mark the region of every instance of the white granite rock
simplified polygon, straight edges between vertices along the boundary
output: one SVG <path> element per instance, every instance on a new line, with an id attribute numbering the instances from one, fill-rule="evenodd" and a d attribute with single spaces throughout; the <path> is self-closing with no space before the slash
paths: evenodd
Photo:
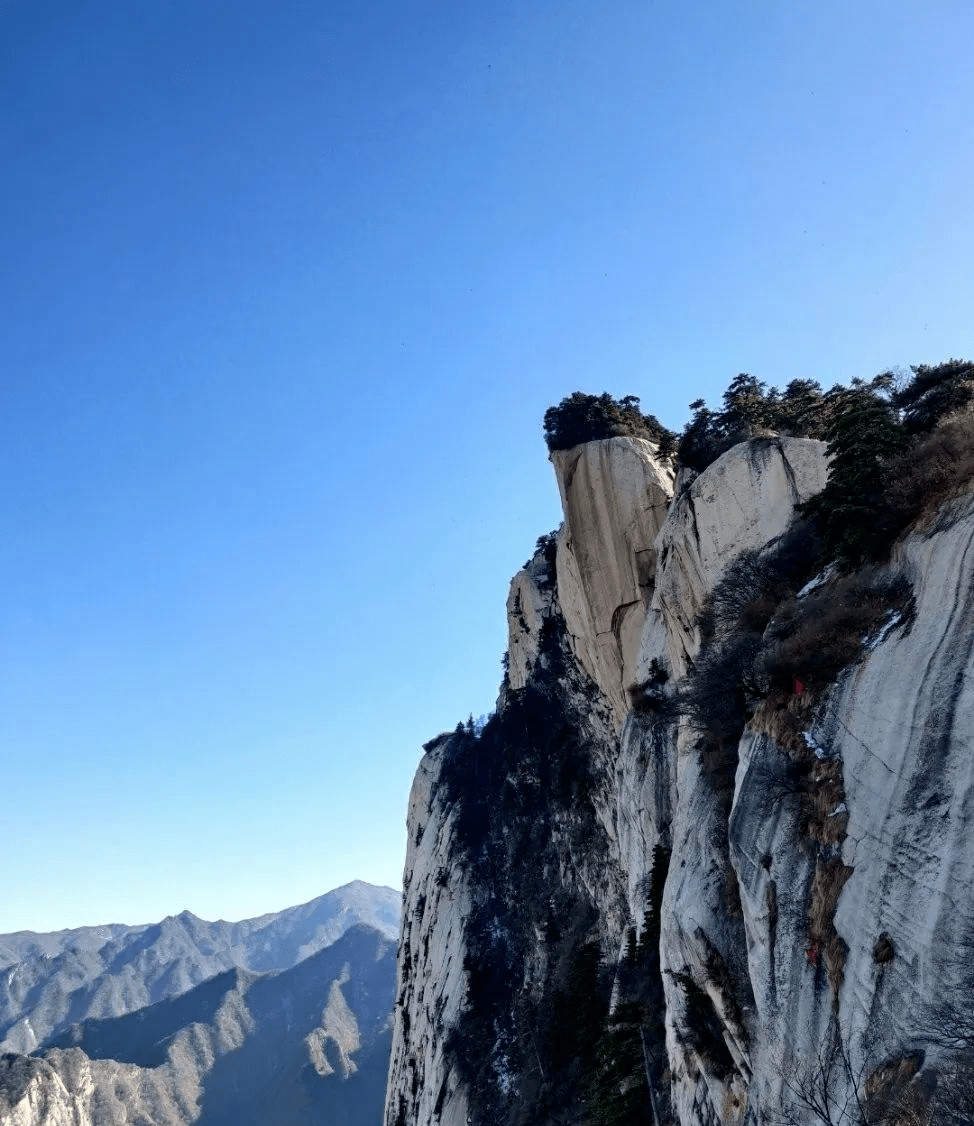
<path id="1" fill-rule="evenodd" d="M 756 440 L 731 450 L 685 487 L 660 527 L 660 506 L 672 483 L 639 440 L 613 439 L 553 455 L 567 517 L 557 541 L 557 591 L 537 560 L 514 578 L 509 599 L 512 692 L 542 675 L 539 640 L 543 623 L 561 603 L 577 665 L 600 689 L 589 701 L 579 688 L 578 708 L 609 709 L 619 738 L 593 724 L 596 811 L 604 824 L 609 855 L 578 857 L 549 874 L 553 888 L 582 874 L 600 910 L 605 951 L 622 950 L 628 926 L 641 918 L 654 847 L 659 841 L 673 848 L 662 908 L 660 959 L 664 980 L 671 1104 L 681 1126 L 814 1120 L 789 1105 L 789 1088 L 832 1044 L 841 1046 L 860 1085 L 876 1069 L 921 1050 L 929 1067 L 940 1058 L 929 1029 L 972 986 L 974 897 L 974 497 L 956 501 L 925 531 L 902 542 L 893 563 L 914 584 L 915 614 L 888 620 L 864 647 L 860 659 L 820 696 L 804 733 L 816 764 L 840 763 L 845 793 L 834 811 L 848 817 L 844 841 L 818 846 L 804 839 L 798 795 L 782 779 L 785 751 L 755 725 L 741 740 L 730 815 L 702 766 L 694 735 L 665 706 L 699 650 L 695 619 L 725 568 L 741 551 L 764 546 L 784 531 L 799 504 L 825 485 L 827 466 L 824 443 L 785 438 Z M 400 954 L 401 996 L 385 1126 L 460 1126 L 470 1108 L 443 1052 L 442 1029 L 463 1028 L 465 920 L 484 875 L 456 864 L 451 812 L 437 795 L 440 742 L 423 758 L 411 798 L 403 948 Z M 809 899 L 818 864 L 840 862 L 852 869 L 834 912 L 834 927 L 848 949 L 837 998 L 809 934 Z M 732 1067 L 723 1075 L 692 1045 L 683 973 L 709 996 Z M 652 679 L 655 695 L 630 712 L 630 687 Z M 628 918 L 607 891 L 600 900 L 599 886 L 625 888 Z M 837 1079 L 835 1098 L 851 1095 Z"/>
<path id="2" fill-rule="evenodd" d="M 508 637 L 508 681 L 511 689 L 518 690 L 525 686 L 538 659 L 543 623 L 551 615 L 555 601 L 554 593 L 555 585 L 550 565 L 541 555 L 537 555 L 512 578 L 507 603 Z"/>
<path id="3" fill-rule="evenodd" d="M 657 461 L 655 444 L 645 439 L 619 436 L 551 453 L 566 519 L 558 538 L 557 573 L 559 600 L 577 658 L 608 699 L 620 731 L 629 709 L 627 689 L 635 683 L 639 643 L 655 579 L 655 552 L 652 544 L 665 518 L 673 491 L 673 472 L 667 463 Z"/>
<path id="4" fill-rule="evenodd" d="M 793 517 L 795 506 L 821 491 L 828 479 L 825 443 L 798 438 L 766 438 L 736 445 L 709 466 L 676 498 L 655 542 L 657 577 L 651 612 L 646 619 L 635 673 L 640 682 L 649 676 L 652 659 L 664 660 L 675 677 L 686 675 L 687 661 L 699 646 L 695 620 L 724 568 L 742 551 L 762 547 L 783 532 Z"/>
<path id="5" fill-rule="evenodd" d="M 467 1097 L 445 1055 L 446 1035 L 457 1025 L 466 994 L 465 927 L 472 903 L 467 883 L 474 875 L 455 862 L 454 818 L 441 787 L 437 787 L 442 756 L 450 739 L 445 735 L 430 745 L 418 768 L 410 794 L 407 824 L 409 833 L 404 873 L 404 910 L 399 952 L 393 1043 L 385 1116 L 388 1126 L 435 1123 L 439 1126 L 467 1126 Z"/>
<path id="6" fill-rule="evenodd" d="M 839 681 L 819 711 L 814 738 L 841 760 L 849 820 L 841 852 L 852 873 L 839 898 L 834 925 L 849 948 L 836 1012 L 841 1035 L 851 1054 L 854 1072 L 867 1071 L 922 1046 L 931 1064 L 937 1062 L 938 1047 L 928 1041 L 932 1022 L 948 1034 L 942 1015 L 953 1005 L 966 1008 L 972 973 L 971 935 L 974 929 L 974 518 L 974 497 L 952 504 L 933 535 L 908 537 L 892 562 L 914 582 L 915 618 L 890 630 Z M 764 1101 L 775 1105 L 782 1096 L 769 1057 L 784 1044 L 801 1060 L 813 1060 L 833 1012 L 804 955 L 808 939 L 800 926 L 778 933 L 774 951 L 768 949 L 764 885 L 775 877 L 781 920 L 788 916 L 787 905 L 803 906 L 810 872 L 788 817 L 761 815 L 746 791 L 758 757 L 778 753 L 765 735 L 744 739 L 733 828 L 735 866 L 739 874 L 749 939 L 749 955 L 762 1040 Z M 887 936 L 894 952 L 890 961 L 878 962 L 875 953 L 880 936 Z M 762 870 L 761 856 L 774 856 L 770 871 Z"/>

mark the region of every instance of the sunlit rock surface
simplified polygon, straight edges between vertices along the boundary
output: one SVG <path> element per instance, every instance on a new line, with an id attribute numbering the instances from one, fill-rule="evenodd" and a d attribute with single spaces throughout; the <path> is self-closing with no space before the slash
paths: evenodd
<path id="1" fill-rule="evenodd" d="M 544 550 L 515 578 L 509 600 L 510 677 L 499 698 L 500 720 L 533 691 L 582 730 L 587 785 L 568 802 L 553 784 L 528 808 L 522 800 L 531 755 L 517 751 L 504 778 L 493 779 L 494 813 L 476 855 L 457 837 L 457 811 L 438 784 L 455 746 L 447 736 L 431 747 L 421 766 L 411 802 L 397 1014 L 385 1126 L 584 1121 L 583 1106 L 545 1112 L 545 1052 L 510 1039 L 544 1012 L 558 975 L 550 926 L 535 925 L 544 898 L 575 918 L 579 941 L 595 941 L 611 966 L 625 950 L 629 928 L 641 929 L 655 846 L 673 850 L 662 899 L 658 957 L 662 976 L 665 1067 L 655 1093 L 663 1110 L 683 1126 L 816 1120 L 796 1094 L 819 1062 L 845 1061 L 832 1071 L 836 1105 L 896 1074 L 931 1076 L 944 1058 L 943 1029 L 958 1017 L 972 986 L 970 936 L 974 931 L 974 571 L 974 501 L 963 497 L 899 546 L 887 571 L 905 575 L 913 589 L 913 610 L 864 640 L 859 659 L 818 696 L 807 719 L 807 747 L 837 775 L 842 797 L 828 814 L 844 827 L 831 843 L 808 842 L 797 792 L 787 784 L 787 751 L 756 722 L 744 729 L 728 794 L 718 794 L 701 761 L 699 738 L 671 704 L 691 677 L 700 642 L 695 619 L 729 563 L 745 550 L 762 548 L 786 529 L 798 504 L 822 488 L 828 475 L 824 443 L 775 437 L 736 446 L 685 487 L 661 517 L 672 479 L 647 444 L 615 438 L 553 456 L 567 520 L 558 537 L 554 573 Z M 503 1009 L 470 993 L 471 974 L 489 947 L 470 930 L 476 903 L 507 903 L 496 917 L 498 957 L 512 962 Z M 835 973 L 810 929 L 810 914 L 828 872 L 838 874 L 828 918 L 841 964 Z M 473 1092 L 456 1066 L 459 1044 L 494 1062 Z M 702 1039 L 685 982 L 693 983 L 713 1019 Z M 484 1012 L 522 1014 L 512 1023 L 499 1018 L 485 1034 Z M 528 838 L 525 808 L 548 836 Z M 489 784 L 470 776 L 463 793 Z M 512 956 L 509 935 L 525 943 Z"/>
<path id="2" fill-rule="evenodd" d="M 699 646 L 694 621 L 725 566 L 742 551 L 760 547 L 782 533 L 792 518 L 795 506 L 823 489 L 828 475 L 825 443 L 807 439 L 773 438 L 756 440 L 733 447 L 713 463 L 678 496 L 669 513 L 655 546 L 659 574 L 652 612 L 641 640 L 639 674 L 645 678 L 650 660 L 663 657 L 674 676 L 685 676 L 688 660 Z"/>
<path id="3" fill-rule="evenodd" d="M 407 853 L 404 875 L 404 903 L 408 912 L 404 917 L 397 978 L 396 1029 L 390 1072 L 398 1081 L 387 1094 L 387 1114 L 392 1122 L 436 1121 L 448 1126 L 464 1126 L 467 1120 L 466 1098 L 457 1075 L 445 1057 L 444 1031 L 458 1025 L 465 994 L 465 925 L 472 903 L 467 883 L 469 874 L 460 866 L 451 862 L 450 846 L 452 827 L 450 813 L 435 785 L 447 737 L 431 743 L 417 771 L 410 796 Z"/>
<path id="4" fill-rule="evenodd" d="M 626 689 L 635 682 L 639 644 L 656 579 L 654 540 L 665 518 L 672 495 L 673 473 L 655 459 L 655 445 L 642 438 L 611 438 L 551 454 L 566 519 L 558 539 L 557 578 L 560 605 L 577 659 L 609 700 L 620 729 L 629 709 Z"/>

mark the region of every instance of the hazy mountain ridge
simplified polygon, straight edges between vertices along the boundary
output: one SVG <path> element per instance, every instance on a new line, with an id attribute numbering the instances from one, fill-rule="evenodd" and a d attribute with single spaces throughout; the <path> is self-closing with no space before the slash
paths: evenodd
<path id="1" fill-rule="evenodd" d="M 374 928 L 359 924 L 348 929 L 337 941 L 287 970 L 261 974 L 233 968 L 178 996 L 117 1018 L 85 1020 L 62 1033 L 42 1057 L 0 1056 L 0 1122 L 5 1126 L 119 1126 L 131 1122 L 162 1126 L 226 1126 L 273 1121 L 283 1126 L 341 1123 L 357 1126 L 380 1121 L 391 1035 L 395 942 Z"/>
<path id="2" fill-rule="evenodd" d="M 187 911 L 154 924 L 87 927 L 44 934 L 25 931 L 0 936 L 0 1051 L 30 1053 L 45 1045 L 51 1037 L 88 1018 L 117 1017 L 182 993 L 232 968 L 261 972 L 287 969 L 334 942 L 349 928 L 362 923 L 374 927 L 389 939 L 399 934 L 400 893 L 355 881 L 299 906 L 237 922 L 207 922 Z"/>

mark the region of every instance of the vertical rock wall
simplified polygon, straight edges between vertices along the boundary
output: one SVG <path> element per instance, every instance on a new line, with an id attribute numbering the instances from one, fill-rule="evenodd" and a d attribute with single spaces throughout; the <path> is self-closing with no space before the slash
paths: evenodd
<path id="1" fill-rule="evenodd" d="M 704 765 L 699 735 L 672 705 L 692 679 L 701 641 L 696 618 L 730 562 L 782 535 L 799 503 L 825 485 L 824 444 L 798 439 L 759 440 L 734 448 L 713 464 L 663 511 L 671 481 L 646 441 L 613 439 L 553 455 L 567 523 L 511 585 L 510 673 L 485 745 L 497 770 L 444 786 L 443 771 L 481 761 L 457 735 L 434 742 L 420 768 L 410 810 L 400 997 L 385 1124 L 585 1122 L 584 1100 L 552 1109 L 551 1063 L 536 1038 L 574 948 L 596 941 L 608 966 L 621 965 L 631 929 L 642 930 L 655 847 L 672 849 L 659 918 L 666 1066 L 657 1114 L 684 1125 L 814 1119 L 799 1089 L 823 1060 L 832 1067 L 829 1097 L 842 1104 L 887 1076 L 935 1068 L 943 1053 L 929 1029 L 971 982 L 970 936 L 974 931 L 972 653 L 974 633 L 974 504 L 958 501 L 925 533 L 905 540 L 891 566 L 913 583 L 914 611 L 888 623 L 804 717 L 808 746 L 842 797 L 827 813 L 842 829 L 823 842 L 808 839 L 802 797 L 790 779 L 788 750 L 756 720 L 744 729 L 729 792 L 721 795 Z M 458 831 L 472 794 L 487 786 L 493 803 L 476 849 Z M 843 964 L 837 974 L 815 936 L 825 924 Z M 506 967 L 489 1004 L 482 986 L 484 966 Z M 495 1062 L 469 1085 L 471 1051 Z M 528 735 L 529 701 L 549 709 Z M 824 894 L 828 919 L 809 922 Z"/>
<path id="2" fill-rule="evenodd" d="M 844 674 L 812 717 L 809 733 L 824 758 L 841 764 L 848 824 L 834 855 L 851 871 L 838 899 L 834 925 L 847 949 L 841 986 L 834 1004 L 823 982 L 821 959 L 812 956 L 805 920 L 814 859 L 801 835 L 793 796 L 769 794 L 765 779 L 780 765 L 782 752 L 768 735 L 754 731 L 743 738 L 731 831 L 734 864 L 739 877 L 748 937 L 749 973 L 756 1001 L 754 1028 L 763 1060 L 752 1096 L 769 1111 L 789 1098 L 774 1058 L 804 1069 L 836 1035 L 851 1055 L 851 1075 L 841 1076 L 847 1091 L 836 1099 L 852 1101 L 851 1078 L 868 1077 L 892 1062 L 919 1054 L 930 1068 L 944 1058 L 943 1042 L 969 1023 L 964 1014 L 972 983 L 971 936 L 974 932 L 974 851 L 970 835 L 974 794 L 974 499 L 968 498 L 946 510 L 934 532 L 907 538 L 891 564 L 911 579 L 915 600 L 914 616 L 881 633 L 860 662 Z M 767 906 L 769 886 L 774 883 L 778 925 L 771 928 Z"/>
<path id="3" fill-rule="evenodd" d="M 467 1097 L 445 1052 L 447 1032 L 459 1026 L 466 989 L 465 965 L 466 955 L 465 929 L 472 905 L 469 881 L 473 874 L 451 860 L 453 823 L 443 790 L 437 791 L 437 779 L 448 736 L 429 744 L 416 775 L 410 795 L 407 853 L 404 875 L 404 902 L 407 912 L 403 917 L 397 972 L 396 1020 L 390 1071 L 395 1078 L 388 1090 L 386 1120 L 391 1126 L 404 1126 L 416 1122 L 437 1122 L 447 1126 L 465 1126 L 467 1119 Z"/>
<path id="4" fill-rule="evenodd" d="M 656 555 L 653 544 L 665 518 L 672 497 L 673 475 L 670 469 L 656 461 L 654 444 L 641 438 L 614 438 L 594 442 L 551 454 L 566 519 L 558 537 L 557 568 L 558 596 L 575 656 L 611 704 L 617 728 L 621 729 L 630 708 L 626 689 L 635 683 L 640 640 L 655 585 Z"/>

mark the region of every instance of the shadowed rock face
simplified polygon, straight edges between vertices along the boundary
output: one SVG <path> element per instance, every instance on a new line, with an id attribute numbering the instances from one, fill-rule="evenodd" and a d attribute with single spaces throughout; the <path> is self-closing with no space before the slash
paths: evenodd
<path id="1" fill-rule="evenodd" d="M 84 1021 L 59 1036 L 41 1059 L 7 1055 L 0 1059 L 0 1120 L 6 1126 L 113 1125 L 140 1121 L 158 1126 L 228 1126 L 272 1122 L 285 1126 L 312 1126 L 316 1123 L 373 1124 L 380 1120 L 390 1046 L 395 947 L 387 936 L 361 924 L 348 930 L 338 941 L 287 970 L 265 975 L 234 968 L 181 995 L 117 1018 Z"/>
<path id="2" fill-rule="evenodd" d="M 33 1052 L 61 1030 L 87 1018 L 115 1017 L 179 994 L 233 967 L 256 972 L 286 969 L 337 940 L 349 927 L 361 923 L 372 925 L 391 938 L 398 934 L 400 894 L 388 888 L 379 888 L 356 881 L 303 905 L 241 922 L 206 922 L 187 911 L 152 925 L 88 927 L 46 934 L 23 932 L 0 936 L 0 1051 Z"/>
<path id="3" fill-rule="evenodd" d="M 701 736 L 667 703 L 692 684 L 701 644 L 695 619 L 729 564 L 784 532 L 798 504 L 823 487 L 826 479 L 825 445 L 802 439 L 761 439 L 730 450 L 673 500 L 646 557 L 647 526 L 633 515 L 654 507 L 669 485 L 646 464 L 653 452 L 616 438 L 556 455 L 567 521 L 557 540 L 557 556 L 540 553 L 513 581 L 509 601 L 510 677 L 478 747 L 459 735 L 434 740 L 421 763 L 411 798 L 398 997 L 385 1125 L 583 1123 L 586 1111 L 577 1075 L 550 1048 L 559 1023 L 569 1037 L 585 1018 L 556 995 L 569 963 L 569 931 L 578 945 L 594 941 L 608 964 L 605 999 L 624 997 L 627 983 L 621 956 L 630 926 L 642 930 L 655 846 L 672 849 L 660 906 L 657 1105 L 682 1125 L 816 1121 L 808 1106 L 795 1105 L 794 1082 L 808 1076 L 825 1051 L 842 1052 L 830 1092 L 837 1121 L 857 1093 L 875 1092 L 884 1077 L 919 1070 L 918 1085 L 946 1060 L 943 1024 L 961 1018 L 973 981 L 970 934 L 974 934 L 974 497 L 952 502 L 924 531 L 900 543 L 887 572 L 905 577 L 913 593 L 912 612 L 863 639 L 859 655 L 809 706 L 792 698 L 790 717 L 801 716 L 806 778 L 799 785 L 791 766 L 798 760 L 786 737 L 755 714 L 728 755 L 720 788 L 702 753 Z M 838 794 L 820 814 L 832 822 L 831 836 L 815 837 L 808 829 L 808 801 Z M 631 711 L 627 682 L 654 678 L 655 701 Z M 569 763 L 584 785 L 565 788 L 559 768 Z M 533 727 L 524 717 L 541 707 L 545 721 Z"/>

